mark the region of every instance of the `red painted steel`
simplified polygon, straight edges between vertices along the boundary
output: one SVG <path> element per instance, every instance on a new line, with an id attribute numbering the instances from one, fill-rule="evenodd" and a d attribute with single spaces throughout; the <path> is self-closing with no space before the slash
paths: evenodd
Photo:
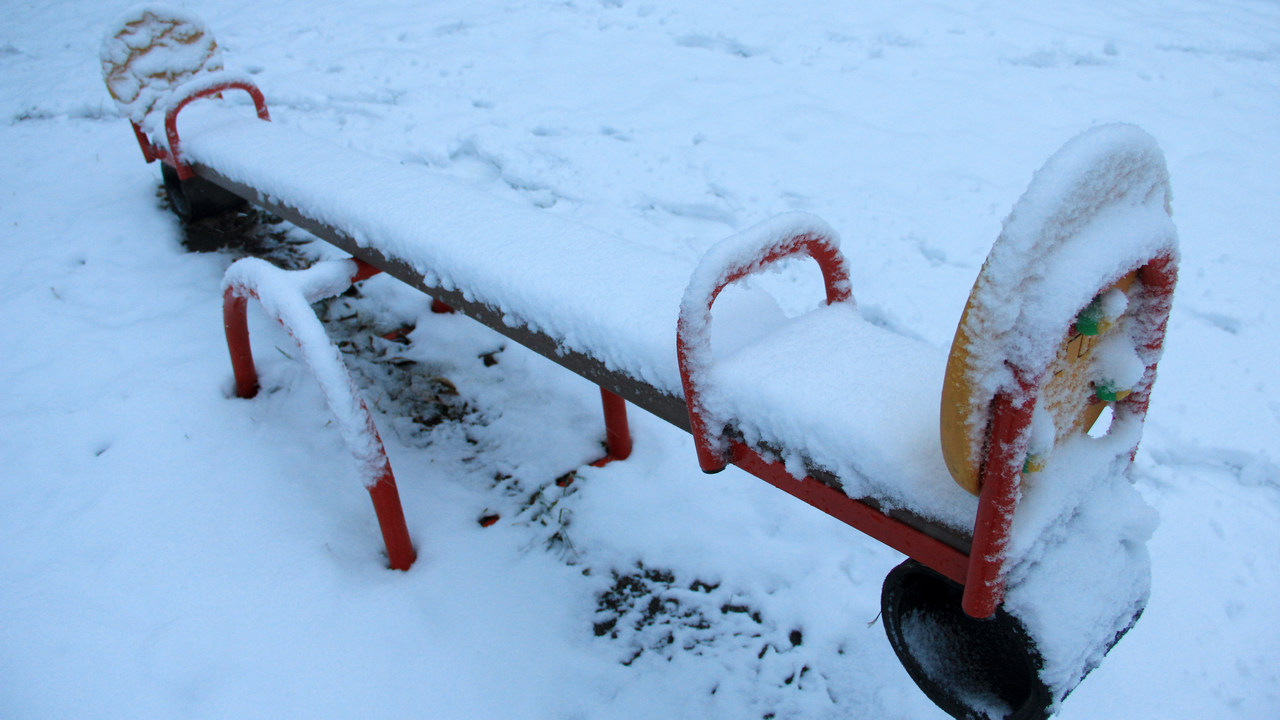
<path id="1" fill-rule="evenodd" d="M 632 451 L 632 440 L 629 429 L 626 403 L 624 399 L 602 387 L 600 391 L 606 428 L 606 456 L 592 463 L 593 467 L 601 467 L 616 460 L 624 460 L 629 457 Z"/>
<path id="2" fill-rule="evenodd" d="M 699 390 L 690 368 L 704 366 L 711 349 L 690 339 L 704 337 L 705 326 L 709 324 L 711 307 L 722 290 L 730 284 L 783 259 L 807 255 L 817 262 L 824 278 L 827 304 L 851 300 L 847 264 L 833 240 L 814 233 L 803 233 L 763 248 L 757 257 L 724 270 L 720 281 L 705 300 L 705 312 L 696 318 L 687 317 L 682 311 L 677 330 L 677 351 L 683 389 L 689 412 L 691 429 L 699 462 L 704 472 L 713 473 L 724 469 L 729 461 L 707 424 Z"/>
<path id="3" fill-rule="evenodd" d="M 237 397 L 245 399 L 253 398 L 259 389 L 258 378 L 253 360 L 247 320 L 247 295 L 241 294 L 234 287 L 228 287 L 224 292 L 224 304 L 223 309 L 224 327 L 234 375 Z"/>
<path id="4" fill-rule="evenodd" d="M 992 616 L 1003 598 L 1002 569 L 1012 521 L 1019 500 L 1022 469 L 1028 446 L 1030 424 L 1035 405 L 1036 394 L 1031 384 L 1020 381 L 1020 391 L 1015 395 L 1005 392 L 999 393 L 993 402 L 991 426 L 983 470 L 981 489 L 962 601 L 962 608 L 970 617 L 983 618 Z"/>
<path id="5" fill-rule="evenodd" d="M 1176 286 L 1178 273 L 1177 260 L 1171 255 L 1160 255 L 1138 271 L 1138 279 L 1142 284 L 1147 294 L 1145 301 L 1153 307 L 1152 312 L 1156 319 L 1143 345 L 1145 350 L 1158 356 L 1161 351 L 1167 327 L 1173 292 Z M 1151 391 L 1155 380 L 1156 366 L 1153 362 L 1134 391 L 1116 406 L 1127 412 L 1135 413 L 1140 417 L 1145 416 L 1149 406 Z"/>
<path id="6" fill-rule="evenodd" d="M 253 398 L 259 389 L 257 373 L 254 365 L 247 321 L 247 301 L 250 296 L 257 297 L 252 293 L 246 293 L 230 286 L 224 293 L 224 328 L 234 373 L 237 397 L 245 399 Z M 382 272 L 379 268 L 357 259 L 351 259 L 356 265 L 356 271 L 351 279 L 353 284 Z"/>
<path id="7" fill-rule="evenodd" d="M 388 556 L 388 566 L 395 570 L 407 571 L 416 560 L 416 554 L 407 527 L 395 479 L 389 462 L 385 458 L 385 454 L 382 468 L 375 483 L 367 487 L 375 512 Z M 375 438 L 381 448 L 381 441 L 375 432 Z"/>
<path id="8" fill-rule="evenodd" d="M 262 92 L 250 82 L 241 80 L 234 80 L 192 92 L 177 103 L 170 106 L 166 112 L 165 124 L 166 136 L 170 146 L 169 150 L 151 143 L 145 132 L 137 122 L 130 123 L 136 139 L 147 163 L 161 160 L 175 167 L 181 180 L 191 179 L 195 175 L 186 164 L 181 161 L 178 155 L 178 149 L 180 142 L 176 127 L 176 120 L 178 112 L 193 100 L 218 94 L 229 89 L 240 89 L 249 93 L 254 102 L 257 116 L 261 119 L 270 121 L 269 112 Z"/>
<path id="9" fill-rule="evenodd" d="M 157 160 L 160 156 L 155 148 L 142 130 L 138 123 L 131 121 L 130 123 L 145 160 L 148 164 Z"/>
<path id="10" fill-rule="evenodd" d="M 789 473 L 781 463 L 764 459 L 760 454 L 744 444 L 735 442 L 730 445 L 733 464 L 779 489 L 911 557 L 959 583 L 963 584 L 968 564 L 968 555 L 893 518 L 876 508 L 855 499 L 811 477 L 797 478 Z"/>
<path id="11" fill-rule="evenodd" d="M 352 386 L 351 393 L 355 399 L 376 452 L 374 463 L 356 462 L 362 473 L 368 473 L 371 466 L 379 468 L 371 477 L 362 478 L 371 498 L 385 544 L 390 568 L 398 570 L 408 570 L 417 557 L 406 524 L 394 476 L 381 439 L 363 400 Z M 224 325 L 235 378 L 237 397 L 252 398 L 258 390 L 258 379 L 254 365 L 247 321 L 247 299 L 259 297 L 254 289 L 233 283 L 224 290 Z M 377 268 L 357 260 L 352 282 L 364 279 L 382 271 Z M 295 333 L 280 315 L 275 318 L 296 339 Z"/>
<path id="12" fill-rule="evenodd" d="M 351 279 L 352 284 L 369 278 L 384 272 L 379 268 L 362 260 L 355 258 L 349 259 L 356 264 L 356 270 Z"/>
<path id="13" fill-rule="evenodd" d="M 780 463 L 766 459 L 753 449 L 739 442 L 729 443 L 727 453 L 718 451 L 710 434 L 692 369 L 706 358 L 709 348 L 695 345 L 691 337 L 704 337 L 704 328 L 687 322 L 683 314 L 677 338 L 682 381 L 700 464 L 705 472 L 717 472 L 730 463 L 876 539 L 916 559 L 957 582 L 964 582 L 969 558 L 962 552 L 888 515 L 879 509 L 853 498 L 811 477 L 796 478 Z M 717 285 L 706 300 L 706 314 L 699 318 L 705 324 L 717 296 L 728 285 L 783 259 L 807 255 L 817 262 L 823 275 L 827 303 L 851 301 L 846 263 L 837 247 L 828 239 L 810 233 L 793 237 L 763 249 L 758 257 L 726 269 Z"/>
<path id="14" fill-rule="evenodd" d="M 1013 519 L 1020 497 L 1021 476 L 1026 454 L 1029 426 L 1041 383 L 1048 381 L 1046 377 L 1033 382 L 1026 379 L 1020 369 L 1014 368 L 1019 387 L 1015 393 L 999 393 L 993 402 L 991 426 L 982 472 L 980 497 L 962 603 L 963 610 L 973 618 L 990 617 L 1003 601 L 1005 552 Z M 1147 411 L 1168 321 L 1171 301 L 1177 278 L 1177 261 L 1171 254 L 1162 254 L 1148 261 L 1137 273 L 1143 291 L 1136 301 L 1136 314 L 1143 347 L 1154 359 L 1131 394 L 1114 404 L 1114 412 L 1142 421 Z"/>
<path id="15" fill-rule="evenodd" d="M 174 166 L 181 181 L 191 179 L 194 175 L 190 168 L 181 158 L 179 137 L 176 126 L 176 120 L 179 112 L 187 105 L 194 100 L 219 94 L 225 90 L 238 89 L 247 92 L 253 100 L 257 115 L 260 119 L 270 121 L 270 116 L 262 92 L 250 82 L 241 80 L 230 80 L 187 93 L 167 108 L 165 118 L 165 129 L 169 147 L 167 157 L 162 153 L 160 157 Z"/>

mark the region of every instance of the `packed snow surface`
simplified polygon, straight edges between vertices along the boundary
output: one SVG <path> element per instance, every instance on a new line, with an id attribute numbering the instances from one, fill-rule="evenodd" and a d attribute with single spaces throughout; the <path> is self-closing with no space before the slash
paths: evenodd
<path id="1" fill-rule="evenodd" d="M 5 231 L 0 462 L 0 715 L 19 717 L 772 717 L 942 718 L 896 663 L 876 619 L 880 579 L 901 557 L 746 475 L 701 475 L 688 435 L 634 412 L 635 453 L 628 461 L 590 469 L 603 437 L 595 388 L 456 316 L 432 316 L 427 300 L 383 277 L 366 281 L 350 312 L 379 320 L 378 334 L 413 323 L 408 360 L 455 385 L 469 413 L 419 436 L 373 379 L 364 386 L 390 452 L 420 559 L 407 574 L 384 570 L 376 522 L 319 389 L 286 334 L 253 308 L 250 313 L 264 391 L 253 401 L 234 400 L 221 323 L 220 281 L 233 256 L 184 253 L 181 228 L 157 201 L 157 182 L 102 82 L 98 49 L 124 3 L 15 4 L 0 11 L 0 140 L 9 171 L 0 182 L 0 225 Z M 1061 706 L 1060 718 L 1273 718 L 1280 713 L 1280 509 L 1277 246 L 1280 145 L 1280 8 L 1265 2 L 916 4 L 579 2 L 307 3 L 235 0 L 184 5 L 216 34 L 224 63 L 264 88 L 274 121 L 337 144 L 464 179 L 478 191 L 629 240 L 690 269 L 714 242 L 786 211 L 813 213 L 839 232 L 862 317 L 944 354 L 979 266 L 1033 173 L 1062 143 L 1093 126 L 1126 121 L 1146 130 L 1165 153 L 1181 247 L 1181 279 L 1132 488 L 1079 481 L 1063 490 L 1156 507 L 1161 523 L 1133 512 L 1019 516 L 1063 531 L 1060 560 L 1089 551 L 1087 532 L 1100 527 L 1148 541 L 1153 578 L 1144 618 Z M 816 271 L 802 261 L 749 283 L 774 298 L 766 318 L 805 316 L 823 295 Z M 715 337 L 754 338 L 729 326 L 760 313 L 717 312 Z M 1097 622 L 1068 627 L 1046 619 L 1048 632 L 1100 634 Z M 256 124 L 243 94 L 229 93 L 236 114 Z M 1116 601 L 1141 597 L 1145 587 L 1116 586 Z M 1145 558 L 1111 553 L 1112 572 Z M 490 511 L 504 519 L 486 529 L 475 521 Z"/>

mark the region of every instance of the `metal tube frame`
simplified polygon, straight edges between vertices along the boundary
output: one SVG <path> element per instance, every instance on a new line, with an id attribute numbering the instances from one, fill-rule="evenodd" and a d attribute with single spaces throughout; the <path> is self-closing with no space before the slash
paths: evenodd
<path id="1" fill-rule="evenodd" d="M 180 180 L 190 180 L 197 175 L 181 157 L 180 150 L 180 139 L 176 124 L 178 113 L 194 100 L 219 95 L 226 90 L 237 89 L 247 92 L 254 103 L 257 117 L 265 121 L 270 121 L 270 114 L 263 94 L 257 86 L 247 80 L 234 79 L 199 88 L 194 88 L 171 99 L 165 114 L 164 125 L 168 149 L 152 143 L 138 123 L 131 120 L 131 126 L 147 164 L 159 160 L 175 168 Z"/>
<path id="2" fill-rule="evenodd" d="M 405 520 L 394 476 L 382 442 L 371 416 L 353 381 L 344 369 L 346 398 L 341 399 L 343 405 L 357 408 L 365 432 L 377 456 L 370 462 L 357 457 L 357 465 L 363 475 L 364 484 L 371 498 L 383 538 L 390 567 L 396 570 L 408 570 L 415 560 L 416 556 Z M 254 364 L 247 321 L 247 302 L 249 298 L 259 299 L 259 290 L 234 282 L 225 288 L 223 311 L 225 332 L 233 369 L 237 397 L 252 399 L 258 392 L 258 377 Z M 381 271 L 355 260 L 356 268 L 351 283 L 366 278 Z M 284 315 L 272 313 L 272 317 L 297 341 L 299 336 Z M 339 398 L 329 398 L 326 391 L 326 398 L 332 408 Z"/>
<path id="3" fill-rule="evenodd" d="M 761 452 L 708 427 L 700 405 L 696 380 L 687 373 L 690 330 L 682 323 L 676 333 L 685 398 L 679 398 L 603 366 L 598 360 L 563 348 L 552 339 L 522 327 L 513 327 L 502 321 L 502 313 L 455 290 L 434 286 L 405 262 L 354 242 L 351 237 L 206 166 L 185 164 L 178 156 L 177 114 L 188 102 L 229 89 L 243 89 L 253 97 L 260 119 L 269 119 L 260 91 L 247 82 L 230 82 L 194 92 L 173 105 L 165 115 L 170 152 L 152 145 L 135 123 L 133 129 L 147 161 L 162 160 L 178 169 L 180 177 L 202 177 L 310 231 L 351 254 L 366 266 L 382 270 L 432 296 L 435 312 L 459 311 L 600 385 L 606 426 L 607 454 L 596 465 L 628 457 L 632 447 L 625 406 L 631 401 L 693 435 L 701 468 L 712 473 L 731 463 L 926 565 L 965 587 L 963 609 L 973 617 L 990 617 L 1003 599 L 1004 552 L 1020 495 L 1021 468 L 1026 455 L 1026 434 L 1040 378 L 1015 368 L 1018 387 L 995 396 L 977 515 L 972 535 L 967 537 L 905 510 L 885 510 L 872 498 L 850 498 L 840 491 L 839 479 L 816 467 L 808 468 L 805 478 L 797 478 Z M 706 301 L 707 313 L 723 287 L 784 258 L 806 255 L 816 260 L 825 277 L 828 302 L 850 301 L 845 260 L 827 239 L 803 234 L 770 247 L 754 260 L 730 271 Z M 1158 358 L 1168 320 L 1169 305 L 1177 274 L 1176 259 L 1169 254 L 1149 260 L 1138 272 L 1154 322 L 1144 348 Z M 238 395 L 257 389 L 245 329 L 236 329 L 243 320 L 243 299 L 228 298 L 226 320 Z M 1116 404 L 1116 411 L 1142 418 L 1146 412 L 1157 365 L 1153 360 L 1135 392 Z M 232 343 L 232 333 L 243 333 L 244 341 Z"/>
<path id="4" fill-rule="evenodd" d="M 993 401 L 975 525 L 967 551 L 920 528 L 916 523 L 893 517 L 867 498 L 853 499 L 810 474 L 798 479 L 782 463 L 766 458 L 759 450 L 732 439 L 726 445 L 723 429 L 713 429 L 702 404 L 697 375 L 692 369 L 705 363 L 709 352 L 702 323 L 706 321 L 717 296 L 726 286 L 779 260 L 806 254 L 816 260 L 824 278 L 827 303 L 850 301 L 845 263 L 833 243 L 812 235 L 800 235 L 763 249 L 758 256 L 722 271 L 722 280 L 705 299 L 705 313 L 682 314 L 677 341 L 682 381 L 700 465 L 705 472 L 717 472 L 730 463 L 907 555 L 963 586 L 962 609 L 973 618 L 991 617 L 1003 600 L 1006 553 L 1013 517 L 1017 509 L 1032 415 L 1041 385 L 1048 379 L 1043 371 L 1032 380 L 1028 371 L 1014 367 L 1017 388 L 998 393 Z M 1150 357 L 1158 359 L 1167 325 L 1171 296 L 1176 280 L 1176 262 L 1171 255 L 1161 255 L 1142 265 L 1137 274 L 1145 295 L 1141 306 L 1156 320 L 1142 345 Z M 1136 390 L 1116 405 L 1116 411 L 1142 419 L 1145 415 L 1157 367 L 1153 358 Z"/>

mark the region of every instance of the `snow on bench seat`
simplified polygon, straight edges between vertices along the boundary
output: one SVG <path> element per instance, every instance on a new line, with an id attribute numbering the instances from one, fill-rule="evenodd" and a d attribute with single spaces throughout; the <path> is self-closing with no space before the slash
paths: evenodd
<path id="1" fill-rule="evenodd" d="M 212 105 L 190 107 L 181 119 L 183 159 L 208 167 L 353 238 L 356 243 L 408 264 L 429 282 L 500 310 L 508 326 L 524 326 L 673 396 L 683 398 L 677 361 L 676 330 L 681 298 L 696 268 L 693 260 L 635 244 L 543 211 L 500 199 L 467 182 L 420 166 L 401 164 L 315 138 L 285 126 L 244 117 L 242 112 Z M 977 500 L 951 482 L 941 456 L 936 417 L 946 358 L 938 350 L 865 322 L 851 305 L 836 305 L 801 316 L 716 364 L 709 406 L 731 417 L 749 441 L 764 441 L 835 473 L 851 497 L 874 497 L 888 508 L 903 508 L 966 532 L 971 528 Z"/>
<path id="2" fill-rule="evenodd" d="M 951 481 L 942 458 L 937 415 L 947 356 L 932 346 L 894 333 L 864 320 L 851 303 L 839 303 L 814 310 L 718 360 L 705 370 L 704 404 L 720 420 L 733 419 L 746 444 L 764 443 L 789 453 L 783 459 L 793 474 L 802 474 L 805 461 L 818 466 L 839 477 L 848 496 L 876 498 L 886 509 L 903 508 L 966 532 L 972 528 L 978 500 Z"/>
<path id="3" fill-rule="evenodd" d="M 411 266 L 429 282 L 500 310 L 509 326 L 525 326 L 674 396 L 680 396 L 680 379 L 675 360 L 675 331 L 680 299 L 694 266 L 693 260 L 628 243 L 619 238 L 550 213 L 497 198 L 476 186 L 423 167 L 402 164 L 312 137 L 277 123 L 263 122 L 223 108 L 197 105 L 187 109 L 180 120 L 183 158 L 215 170 L 352 237 L 360 247 L 372 247 Z"/>

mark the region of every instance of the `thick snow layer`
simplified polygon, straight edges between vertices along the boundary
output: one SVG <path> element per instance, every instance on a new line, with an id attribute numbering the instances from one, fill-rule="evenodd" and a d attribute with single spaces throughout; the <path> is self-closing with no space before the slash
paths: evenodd
<path id="1" fill-rule="evenodd" d="M 336 420 L 341 437 L 356 459 L 363 484 L 370 487 L 379 480 L 386 458 L 377 430 L 337 348 L 332 343 L 310 305 L 319 300 L 335 296 L 350 287 L 357 266 L 350 260 L 334 260 L 317 263 L 303 270 L 286 271 L 258 258 L 244 258 L 231 265 L 223 279 L 223 291 L 239 297 L 256 299 L 269 317 L 281 323 L 295 342 L 303 359 L 317 381 Z"/>
<path id="2" fill-rule="evenodd" d="M 1146 544 L 1158 522 L 1156 513 L 1132 486 L 1126 472 L 1130 451 L 1140 430 L 1136 421 L 1116 420 L 1106 437 L 1079 436 L 1058 445 L 1041 471 L 1025 476 L 1022 501 L 1015 517 L 1008 551 L 1011 561 L 1005 579 L 1009 589 L 1005 607 L 1025 624 L 1029 634 L 1035 639 L 1045 662 L 1040 676 L 1058 699 L 1073 689 L 1085 674 L 1099 665 L 1107 648 L 1145 606 L 1150 586 L 1150 565 Z"/>
<path id="3" fill-rule="evenodd" d="M 1059 351 L 1065 330 L 1099 291 L 1161 254 L 1177 257 L 1177 235 L 1168 215 L 1170 204 L 1169 178 L 1162 153 L 1152 137 L 1134 126 L 1110 125 L 1094 128 L 1070 141 L 1045 163 L 1006 219 L 973 291 L 973 303 L 963 321 L 971 349 L 964 375 L 971 388 L 968 432 L 972 456 L 977 458 L 985 438 L 991 400 L 1000 390 L 1015 392 L 1014 369 L 1028 381 L 1044 376 Z M 1117 351 L 1111 351 L 1105 369 L 1127 370 Z M 1139 377 L 1145 364 L 1139 362 Z"/>
<path id="4" fill-rule="evenodd" d="M 864 320 L 849 302 L 816 309 L 710 367 L 705 405 L 722 418 L 735 418 L 748 443 L 764 440 L 795 454 L 784 459 L 802 478 L 805 459 L 836 474 L 844 483 L 844 492 L 854 497 L 874 497 L 890 508 L 906 508 L 968 533 L 972 530 L 977 499 L 952 482 L 942 459 L 937 423 L 932 421 L 941 391 L 946 356 L 928 345 L 893 334 Z"/>
<path id="5" fill-rule="evenodd" d="M 204 112 L 192 107 L 190 121 L 180 123 L 185 159 L 210 165 L 234 180 L 250 183 L 273 200 L 292 207 L 353 237 L 362 246 L 371 246 L 405 262 L 433 282 L 502 311 L 509 325 L 527 327 L 550 336 L 565 348 L 583 352 L 671 394 L 679 394 L 679 375 L 675 363 L 675 331 L 679 300 L 692 268 L 680 259 L 547 214 L 529 206 L 500 199 L 467 182 L 422 167 L 394 163 L 257 120 L 238 120 L 224 112 Z"/>
<path id="6" fill-rule="evenodd" d="M 193 75 L 222 70 L 221 52 L 213 35 L 198 16 L 181 9 L 165 6 L 139 5 L 129 9 L 106 28 L 99 52 L 103 78 L 110 93 L 124 115 L 142 127 L 167 105 L 167 95 Z"/>
<path id="7" fill-rule="evenodd" d="M 303 717 L 887 718 L 943 718 L 909 681 L 875 623 L 880 579 L 901 557 L 741 473 L 700 474 L 687 435 L 633 412 L 636 452 L 629 461 L 585 470 L 563 491 L 551 480 L 598 457 L 602 433 L 596 389 L 455 316 L 431 316 L 423 299 L 382 277 L 366 281 L 361 313 L 386 319 L 379 333 L 416 320 L 412 357 L 466 394 L 471 420 L 440 425 L 426 448 L 401 432 L 384 432 L 421 560 L 407 574 L 383 570 L 375 520 L 319 390 L 284 333 L 260 313 L 249 313 L 265 392 L 251 402 L 231 399 L 218 289 L 229 257 L 182 253 L 180 229 L 157 202 L 157 170 L 145 165 L 99 74 L 99 41 L 123 3 L 11 3 L 0 10 L 0 218 L 7 260 L 1 267 L 0 464 L 0 715 L 20 717 Z M 672 254 L 690 268 L 713 242 L 785 211 L 813 212 L 839 230 L 862 316 L 944 352 L 980 264 L 1033 171 L 1065 141 L 1094 124 L 1131 121 L 1159 140 L 1173 181 L 1183 270 L 1145 435 L 1131 477 L 1162 520 L 1150 539 L 1151 596 L 1142 620 L 1061 706 L 1059 717 L 1274 719 L 1280 710 L 1280 445 L 1280 397 L 1273 366 L 1280 347 L 1276 252 L 1280 14 L 1267 2 L 1079 3 L 922 4 L 586 2 L 564 3 L 230 0 L 186 5 L 216 32 L 227 64 L 255 77 L 278 121 L 359 149 L 468 179 L 480 189 Z M 594 636 L 598 596 L 638 562 L 673 573 L 668 585 L 653 580 L 616 639 Z M 799 264 L 752 280 L 789 317 L 811 310 L 822 289 L 811 267 Z M 702 612 L 707 628 L 660 620 L 633 631 L 652 598 Z M 364 390 L 382 428 L 403 420 L 372 381 Z M 544 526 L 510 483 L 546 490 Z M 665 634 L 707 641 L 663 654 Z M 487 509 L 505 519 L 487 530 L 474 522 Z M 243 93 L 225 99 L 251 118 Z M 730 331 L 717 304 L 717 341 Z"/>

